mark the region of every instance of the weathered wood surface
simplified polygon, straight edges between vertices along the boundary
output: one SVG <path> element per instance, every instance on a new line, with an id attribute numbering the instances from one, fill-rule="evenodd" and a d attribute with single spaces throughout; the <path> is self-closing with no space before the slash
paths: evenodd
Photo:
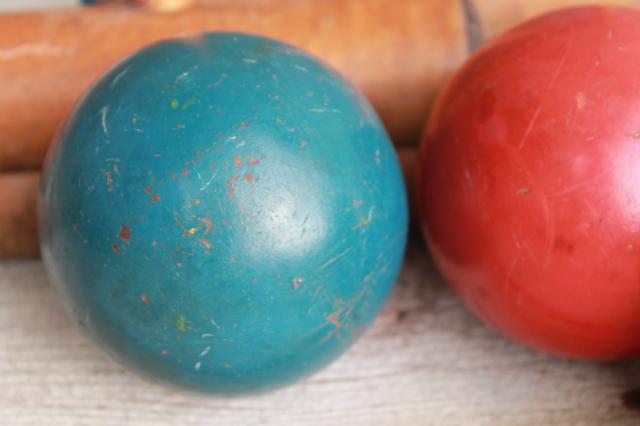
<path id="1" fill-rule="evenodd" d="M 600 365 L 555 359 L 506 341 L 476 321 L 459 303 L 437 277 L 422 246 L 414 242 L 410 247 L 406 263 L 393 298 L 375 325 L 355 347 L 329 368 L 303 382 L 275 393 L 236 399 L 220 399 L 182 393 L 146 382 L 120 368 L 85 340 L 65 316 L 45 277 L 40 261 L 0 261 L 0 425 L 181 425 L 447 425 L 517 426 L 522 425 L 640 425 L 640 413 L 622 404 L 621 394 L 640 384 L 640 361 Z"/>

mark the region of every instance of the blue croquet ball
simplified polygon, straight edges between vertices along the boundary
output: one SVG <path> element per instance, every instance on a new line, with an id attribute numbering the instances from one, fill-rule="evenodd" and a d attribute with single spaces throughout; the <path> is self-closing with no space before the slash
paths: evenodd
<path id="1" fill-rule="evenodd" d="M 345 351 L 373 320 L 388 296 L 402 263 L 407 231 L 407 202 L 399 163 L 384 128 L 364 97 L 336 72 L 294 47 L 267 38 L 234 33 L 209 33 L 193 38 L 164 41 L 139 51 L 103 75 L 78 103 L 49 153 L 43 180 L 40 208 L 41 244 L 47 271 L 72 316 L 87 334 L 120 363 L 153 379 L 204 392 L 228 394 L 269 389 L 299 379 L 325 365 Z"/>

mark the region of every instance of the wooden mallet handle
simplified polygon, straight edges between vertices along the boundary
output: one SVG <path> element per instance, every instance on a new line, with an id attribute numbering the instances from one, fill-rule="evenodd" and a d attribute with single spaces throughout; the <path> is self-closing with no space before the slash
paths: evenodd
<path id="1" fill-rule="evenodd" d="M 364 91 L 377 110 L 397 145 L 416 145 L 426 116 L 439 87 L 466 56 L 467 42 L 465 3 L 473 3 L 485 34 L 490 36 L 532 15 L 554 8 L 579 3 L 581 0 L 242 0 L 201 0 L 171 14 L 138 7 L 85 7 L 56 11 L 0 15 L 0 167 L 0 171 L 39 168 L 52 135 L 74 102 L 98 75 L 128 54 L 148 44 L 168 37 L 211 30 L 228 30 L 258 33 L 280 39 L 301 47 L 322 58 L 342 72 Z M 638 5 L 640 0 L 598 0 L 603 4 Z"/>
<path id="2" fill-rule="evenodd" d="M 26 172 L 0 174 L 0 257 L 13 256 L 35 256 L 39 253 L 38 244 L 36 213 L 36 204 L 40 174 L 36 172 Z"/>
<path id="3" fill-rule="evenodd" d="M 113 6 L 76 8 L 58 11 L 0 15 L 0 171 L 39 168 L 52 135 L 77 98 L 99 74 L 129 53 L 160 39 L 209 30 L 229 30 L 259 33 L 292 43 L 318 56 L 342 72 L 364 91 L 376 108 L 395 141 L 406 144 L 416 144 L 429 106 L 437 89 L 466 54 L 462 7 L 458 1 L 426 0 L 330 0 L 317 1 L 277 0 L 256 1 L 238 0 L 233 2 L 224 1 L 203 5 L 198 3 L 174 13 L 160 13 L 144 8 Z"/>

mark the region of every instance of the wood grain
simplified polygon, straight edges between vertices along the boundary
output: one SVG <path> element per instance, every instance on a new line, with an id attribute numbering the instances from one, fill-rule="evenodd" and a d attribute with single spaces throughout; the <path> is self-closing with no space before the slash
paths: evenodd
<path id="1" fill-rule="evenodd" d="M 555 359 L 506 341 L 479 323 L 466 312 L 437 277 L 422 246 L 412 242 L 403 273 L 391 301 L 375 325 L 356 346 L 329 368 L 294 386 L 270 394 L 234 399 L 210 398 L 182 393 L 143 381 L 114 364 L 87 342 L 64 316 L 60 306 L 46 282 L 41 264 L 37 261 L 0 262 L 0 424 L 11 426 L 51 425 L 64 426 L 259 425 L 334 425 L 365 426 L 386 425 L 501 426 L 630 426 L 640 424 L 640 413 L 623 407 L 621 397 L 624 391 L 640 383 L 640 361 L 600 365 Z"/>
<path id="2" fill-rule="evenodd" d="M 257 2 L 252 0 L 234 1 L 224 0 L 204 6 L 198 4 L 173 13 L 154 12 L 144 8 L 107 6 L 43 12 L 0 14 L 0 162 L 0 171 L 40 167 L 47 147 L 56 128 L 71 109 L 74 102 L 96 77 L 119 60 L 140 48 L 158 40 L 210 30 L 241 31 L 265 35 L 291 43 L 316 55 L 339 70 L 363 90 L 377 110 L 391 135 L 399 143 L 416 145 L 430 105 L 438 89 L 450 73 L 465 58 L 464 21 L 458 0 L 395 0 L 391 8 L 388 0 L 326 0 L 320 1 L 274 0 Z"/>
<path id="3" fill-rule="evenodd" d="M 0 171 L 39 168 L 54 131 L 70 110 L 74 102 L 96 77 L 123 57 L 148 44 L 166 38 L 209 30 L 242 31 L 262 34 L 289 42 L 313 53 L 338 69 L 363 90 L 377 110 L 397 145 L 416 145 L 430 106 L 441 86 L 465 58 L 467 43 L 478 44 L 479 36 L 469 38 L 462 3 L 470 0 L 269 0 L 201 0 L 194 5 L 169 14 L 141 8 L 105 7 L 79 8 L 55 11 L 0 15 L 0 130 Z M 485 35 L 494 35 L 538 13 L 583 2 L 579 0 L 473 0 Z M 640 6 L 640 0 L 598 0 L 600 4 Z"/>
<path id="4" fill-rule="evenodd" d="M 36 256 L 39 252 L 37 231 L 36 206 L 40 176 L 39 172 L 26 172 L 0 174 L 0 257 L 7 256 Z"/>

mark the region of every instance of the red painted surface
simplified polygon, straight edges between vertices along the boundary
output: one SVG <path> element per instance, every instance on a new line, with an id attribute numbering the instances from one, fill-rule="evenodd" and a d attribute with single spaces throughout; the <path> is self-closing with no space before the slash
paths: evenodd
<path id="1" fill-rule="evenodd" d="M 422 227 L 437 265 L 463 301 L 486 322 L 516 340 L 556 354 L 595 359 L 616 359 L 640 355 L 640 12 L 627 9 L 583 7 L 553 13 L 526 23 L 490 42 L 463 66 L 440 97 L 426 130 L 420 153 Z"/>
<path id="2" fill-rule="evenodd" d="M 131 237 L 132 232 L 130 228 L 126 225 L 125 224 L 121 224 L 120 230 L 118 234 L 118 237 L 126 242 L 129 242 Z"/>

